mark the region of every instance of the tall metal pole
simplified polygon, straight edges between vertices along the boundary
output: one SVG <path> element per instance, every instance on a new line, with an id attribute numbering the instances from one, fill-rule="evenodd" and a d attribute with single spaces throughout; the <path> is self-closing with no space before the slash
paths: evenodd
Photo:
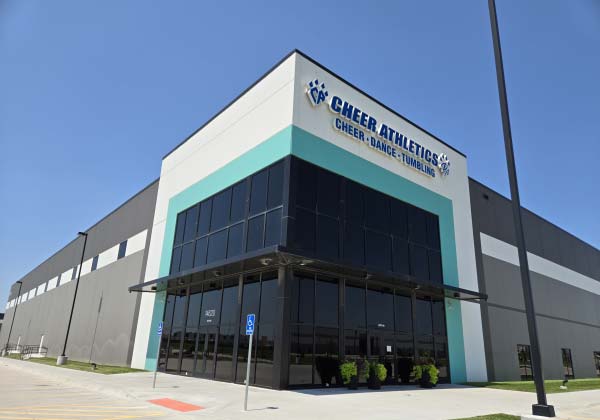
<path id="1" fill-rule="evenodd" d="M 19 288 L 16 300 L 15 307 L 12 318 L 6 345 L 5 348 L 8 353 L 8 346 L 10 341 L 10 337 L 12 332 L 13 327 L 19 302 L 20 294 L 21 296 L 22 281 L 15 282 L 19 284 Z"/>
<path id="2" fill-rule="evenodd" d="M 61 365 L 65 363 L 67 359 L 65 354 L 71 325 L 78 288 L 79 283 L 82 269 L 82 265 L 84 260 L 86 246 L 87 242 L 88 234 L 84 232 L 78 232 L 78 236 L 79 235 L 84 237 L 84 241 L 78 272 L 72 304 L 64 343 L 61 355 L 57 360 L 57 364 Z"/>
<path id="3" fill-rule="evenodd" d="M 496 11 L 495 0 L 488 0 L 488 4 L 492 31 L 498 88 L 500 101 L 505 148 L 511 195 L 512 206 L 521 277 L 523 288 L 529 335 L 531 348 L 532 366 L 538 402 L 532 406 L 532 414 L 541 416 L 555 417 L 554 407 L 547 404 L 543 378 L 541 355 L 539 343 L 533 296 L 530 278 L 525 239 L 523 230 L 521 209 L 513 147 L 508 105 L 500 40 Z"/>

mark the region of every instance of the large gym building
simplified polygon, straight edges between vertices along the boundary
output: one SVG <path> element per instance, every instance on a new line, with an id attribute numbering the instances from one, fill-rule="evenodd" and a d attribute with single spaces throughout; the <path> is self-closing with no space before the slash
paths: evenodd
<path id="1" fill-rule="evenodd" d="M 160 177 L 12 286 L 0 339 L 0 347 L 34 345 L 46 346 L 48 357 L 61 355 L 76 284 L 80 278 L 66 353 L 70 359 L 133 367 L 239 383 L 245 378 L 249 337 L 245 333 L 246 314 L 256 314 L 251 384 L 277 389 L 339 385 L 338 364 L 347 359 L 380 360 L 388 369 L 386 384 L 409 384 L 411 368 L 417 359 L 434 359 L 443 382 L 531 379 L 529 344 L 510 200 L 468 177 L 466 156 L 297 50 L 292 52 L 226 107 L 163 158 Z M 523 208 L 524 225 L 546 378 L 600 376 L 600 251 Z"/>

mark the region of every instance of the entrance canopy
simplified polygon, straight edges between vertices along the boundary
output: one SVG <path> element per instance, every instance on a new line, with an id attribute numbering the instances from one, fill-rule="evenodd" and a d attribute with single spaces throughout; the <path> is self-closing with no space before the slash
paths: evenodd
<path id="1" fill-rule="evenodd" d="M 158 278 L 147 282 L 128 287 L 130 292 L 145 292 L 154 293 L 170 289 L 182 288 L 192 284 L 198 284 L 208 280 L 232 278 L 257 272 L 282 268 L 299 269 L 306 271 L 312 271 L 358 280 L 374 280 L 394 286 L 417 290 L 435 296 L 468 301 L 474 301 L 487 300 L 487 295 L 477 292 L 443 284 L 437 284 L 418 280 L 413 276 L 395 273 L 390 271 L 385 272 L 344 264 L 334 263 L 295 254 L 290 252 L 284 247 L 278 245 L 228 259 L 227 263 L 216 262 L 175 274 Z"/>

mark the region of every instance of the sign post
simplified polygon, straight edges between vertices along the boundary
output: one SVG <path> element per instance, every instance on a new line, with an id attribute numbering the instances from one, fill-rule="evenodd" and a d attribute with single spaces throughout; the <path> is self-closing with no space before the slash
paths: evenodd
<path id="1" fill-rule="evenodd" d="M 156 358 L 156 362 L 153 381 L 153 389 L 155 389 L 156 380 L 158 367 L 160 356 L 160 349 L 161 339 L 163 327 L 163 322 L 161 321 L 158 325 L 157 331 L 158 339 L 157 353 Z"/>
<path id="2" fill-rule="evenodd" d="M 244 411 L 247 411 L 248 390 L 250 377 L 250 369 L 251 363 L 253 335 L 254 331 L 255 323 L 255 314 L 247 314 L 246 331 L 246 335 L 250 335 L 249 342 L 248 355 L 246 375 L 245 386 Z"/>

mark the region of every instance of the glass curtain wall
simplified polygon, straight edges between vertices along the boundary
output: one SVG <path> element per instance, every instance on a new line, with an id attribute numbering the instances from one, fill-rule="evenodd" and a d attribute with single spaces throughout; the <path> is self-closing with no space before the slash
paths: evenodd
<path id="1" fill-rule="evenodd" d="M 283 195 L 284 161 L 279 161 L 230 187 L 200 202 L 178 214 L 176 224 L 170 270 L 171 274 L 182 272 L 218 261 L 224 261 L 248 252 L 278 244 L 281 240 Z"/>
<path id="2" fill-rule="evenodd" d="M 253 340 L 252 359 L 253 363 L 251 367 L 250 378 L 250 384 L 265 386 L 269 387 L 273 386 L 274 332 L 274 326 L 278 308 L 277 295 L 277 271 L 247 276 L 244 279 L 242 299 L 242 307 L 240 317 L 237 359 L 237 372 L 236 379 L 237 383 L 243 383 L 246 375 L 248 356 L 249 337 L 245 333 L 246 316 L 252 313 L 256 315 L 256 324 Z"/>
<path id="3" fill-rule="evenodd" d="M 243 288 L 239 290 L 240 279 L 215 280 L 199 285 L 191 285 L 187 297 L 187 289 L 179 290 L 177 295 L 173 292 L 167 293 L 159 366 L 161 370 L 171 373 L 228 381 L 244 382 L 248 345 L 248 338 L 245 334 L 245 321 L 247 313 L 255 313 L 257 317 L 257 327 L 255 331 L 253 354 L 252 384 L 273 387 L 274 332 L 278 308 L 277 291 L 277 271 L 259 274 L 246 276 L 243 280 Z M 241 296 L 241 305 L 237 304 Z"/>
<path id="4" fill-rule="evenodd" d="M 291 158 L 290 226 L 288 246 L 302 255 L 313 256 L 323 260 L 366 268 L 379 272 L 390 272 L 411 276 L 420 281 L 437 284 L 443 284 L 438 216 L 321 168 L 297 158 Z"/>
<path id="5" fill-rule="evenodd" d="M 318 274 L 296 272 L 292 281 L 291 294 L 289 385 L 294 386 L 323 385 L 336 385 L 340 383 L 337 370 L 340 359 L 360 361 L 374 361 L 384 364 L 388 373 L 385 383 L 409 383 L 415 359 L 423 363 L 433 361 L 440 370 L 440 381 L 449 380 L 446 326 L 443 300 L 424 296 L 412 296 L 410 290 L 387 285 L 375 281 L 339 280 L 324 277 Z M 338 314 L 343 314 L 343 323 L 339 319 Z M 343 303 L 338 302 L 341 294 Z"/>

